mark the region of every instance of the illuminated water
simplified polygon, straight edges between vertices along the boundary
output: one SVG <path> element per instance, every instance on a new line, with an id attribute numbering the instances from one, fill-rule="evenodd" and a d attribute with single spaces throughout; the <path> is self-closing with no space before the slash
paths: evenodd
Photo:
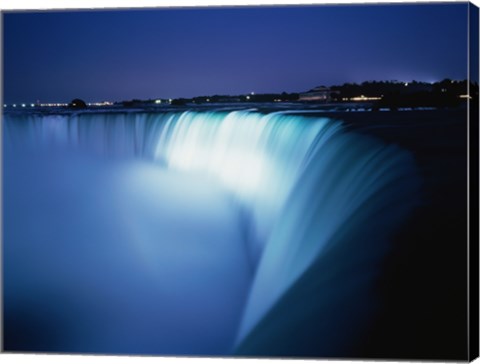
<path id="1" fill-rule="evenodd" d="M 344 132 L 341 122 L 287 112 L 260 113 L 253 110 L 235 111 L 184 111 L 157 113 L 6 114 L 4 121 L 4 187 L 5 301 L 7 329 L 13 348 L 38 350 L 207 355 L 225 355 L 254 348 L 255 335 L 273 324 L 287 329 L 292 322 L 287 315 L 275 316 L 284 296 L 302 285 L 302 295 L 293 294 L 289 310 L 303 310 L 305 300 L 319 303 L 318 307 L 338 299 L 338 292 L 331 285 L 344 287 L 346 300 L 356 291 L 367 288 L 379 273 L 377 266 L 389 248 L 388 239 L 416 203 L 417 181 L 413 162 L 407 152 L 367 137 Z M 359 315 L 349 323 L 359 331 L 368 319 L 367 311 L 351 311 Z M 13 318 L 22 316 L 22 325 L 32 327 L 30 334 L 14 328 Z M 374 307 L 376 298 L 365 293 L 364 306 Z M 332 342 L 332 347 L 347 347 L 350 337 Z M 324 259 L 337 250 L 341 252 L 335 264 Z M 328 273 L 318 277 L 311 273 L 319 265 Z M 47 333 L 47 338 L 35 339 L 36 330 Z M 354 268 L 349 275 L 333 273 Z M 54 332 L 65 332 L 60 339 Z"/>

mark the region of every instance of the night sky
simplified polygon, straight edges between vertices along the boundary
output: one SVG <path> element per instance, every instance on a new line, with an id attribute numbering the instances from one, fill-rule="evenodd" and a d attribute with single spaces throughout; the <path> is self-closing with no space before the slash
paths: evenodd
<path id="1" fill-rule="evenodd" d="M 467 3 L 456 4 L 386 5 L 208 8 L 148 10 L 4 13 L 4 103 L 36 102 L 66 102 L 78 97 L 90 102 L 107 100 L 114 101 L 134 99 L 189 97 L 202 95 L 280 92 L 301 92 L 319 85 L 329 85 L 376 80 L 422 81 L 433 82 L 446 78 L 467 79 Z"/>

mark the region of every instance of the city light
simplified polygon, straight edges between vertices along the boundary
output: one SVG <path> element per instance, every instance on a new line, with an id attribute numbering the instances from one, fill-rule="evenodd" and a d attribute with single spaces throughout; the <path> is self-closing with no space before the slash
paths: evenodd
<path id="1" fill-rule="evenodd" d="M 88 103 L 88 106 L 109 106 L 113 105 L 113 103 L 108 101 L 102 101 L 104 102 L 100 102 Z M 56 106 L 64 106 L 64 104 L 53 104 Z M 66 104 L 65 105 L 66 107 Z"/>
<path id="2" fill-rule="evenodd" d="M 69 105 L 66 103 L 42 103 L 44 104 L 39 104 L 40 107 L 65 107 Z"/>
<path id="3" fill-rule="evenodd" d="M 162 100 L 158 99 L 159 100 L 155 100 L 155 104 L 161 104 L 162 102 Z"/>
<path id="4" fill-rule="evenodd" d="M 350 101 L 370 101 L 381 100 L 381 97 L 367 97 L 363 95 L 359 96 L 350 98 Z"/>
<path id="5" fill-rule="evenodd" d="M 26 107 L 26 104 L 23 104 L 20 106 L 25 107 Z"/>

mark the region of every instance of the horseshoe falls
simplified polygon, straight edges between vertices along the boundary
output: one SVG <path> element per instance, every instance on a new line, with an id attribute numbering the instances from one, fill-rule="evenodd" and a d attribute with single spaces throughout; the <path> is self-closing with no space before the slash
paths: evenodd
<path id="1" fill-rule="evenodd" d="M 342 122 L 301 112 L 245 110 L 191 110 L 152 112 L 109 112 L 6 113 L 3 120 L 4 274 L 5 345 L 7 350 L 176 355 L 249 355 L 326 356 L 347 353 L 382 307 L 373 289 L 382 272 L 383 259 L 388 255 L 391 237 L 418 203 L 419 185 L 415 164 L 409 153 L 377 139 L 347 130 Z"/>

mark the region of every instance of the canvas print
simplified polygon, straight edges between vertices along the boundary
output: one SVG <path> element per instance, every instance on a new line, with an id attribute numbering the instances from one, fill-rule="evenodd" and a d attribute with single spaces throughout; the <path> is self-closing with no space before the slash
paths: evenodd
<path id="1" fill-rule="evenodd" d="M 231 357 L 470 360 L 478 355 L 478 219 L 478 171 L 478 8 L 469 2 L 448 3 L 146 8 L 130 9 L 3 11 L 2 168 L 2 283 L 3 351 L 11 353 L 32 353 Z"/>

